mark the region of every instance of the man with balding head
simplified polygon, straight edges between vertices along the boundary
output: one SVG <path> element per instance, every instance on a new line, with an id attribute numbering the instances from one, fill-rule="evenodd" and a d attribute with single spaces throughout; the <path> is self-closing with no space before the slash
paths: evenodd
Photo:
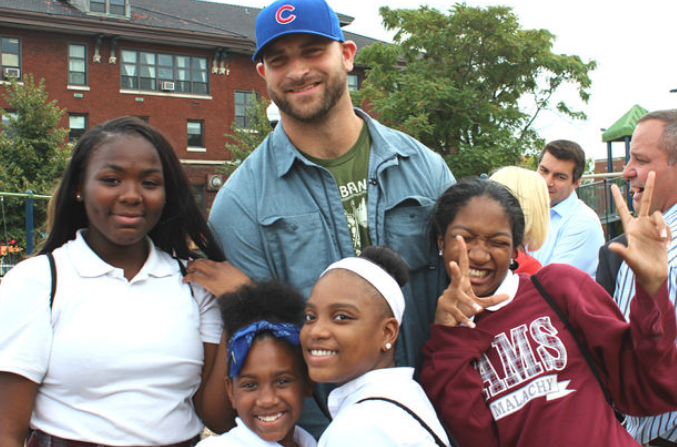
<path id="1" fill-rule="evenodd" d="M 651 112 L 640 118 L 632 136 L 629 161 L 623 172 L 623 176 L 628 182 L 633 199 L 633 208 L 638 209 L 649 172 L 655 171 L 656 179 L 650 212 L 660 211 L 671 230 L 673 237 L 668 250 L 668 287 L 670 299 L 675 303 L 677 288 L 677 243 L 674 238 L 677 234 L 677 109 Z M 652 446 L 677 446 L 677 411 L 658 416 L 639 418 L 630 416 L 626 428 L 638 442 Z M 625 262 L 621 262 L 614 282 L 602 285 L 612 292 L 615 300 L 628 320 L 630 311 L 630 303 L 634 295 L 635 280 L 634 275 Z M 613 272 L 613 256 L 609 256 L 608 243 L 600 251 L 600 264 L 597 272 L 607 269 L 605 275 L 599 275 L 602 281 Z"/>

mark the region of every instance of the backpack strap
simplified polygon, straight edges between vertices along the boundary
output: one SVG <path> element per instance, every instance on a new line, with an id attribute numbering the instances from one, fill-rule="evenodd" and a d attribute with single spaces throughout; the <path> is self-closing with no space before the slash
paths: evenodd
<path id="1" fill-rule="evenodd" d="M 46 255 L 49 262 L 52 280 L 51 283 L 50 306 L 50 310 L 53 306 L 56 291 L 57 283 L 57 276 L 55 260 L 52 252 L 48 252 Z"/>
<path id="2" fill-rule="evenodd" d="M 358 404 L 366 401 L 375 400 L 385 401 L 397 406 L 405 411 L 417 421 L 418 421 L 421 426 L 434 438 L 436 444 L 441 447 L 446 447 L 446 445 L 425 422 L 413 411 L 403 404 L 395 400 L 383 397 L 368 397 L 357 401 Z M 449 438 L 452 446 L 456 446 L 457 444 L 450 435 Z"/>
<path id="3" fill-rule="evenodd" d="M 600 374 L 587 347 L 583 344 L 577 336 L 569 320 L 568 319 L 547 292 L 534 273 L 531 277 L 532 282 L 541 295 L 561 320 L 564 324 L 566 328 L 570 333 L 592 372 L 600 387 L 607 402 L 613 409 L 617 418 L 621 424 L 625 424 L 626 416 L 616 410 L 613 403 L 609 392 L 603 384 Z"/>
<path id="4" fill-rule="evenodd" d="M 179 266 L 179 267 L 183 277 L 184 276 L 187 274 L 187 270 L 185 266 L 181 261 L 180 259 L 176 258 L 174 258 L 177 262 Z M 190 288 L 191 294 L 191 296 L 195 297 L 194 292 L 192 286 L 192 284 L 188 284 Z"/>

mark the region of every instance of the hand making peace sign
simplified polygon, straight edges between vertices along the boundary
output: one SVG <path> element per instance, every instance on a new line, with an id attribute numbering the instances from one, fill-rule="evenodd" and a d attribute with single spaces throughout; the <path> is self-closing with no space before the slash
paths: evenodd
<path id="1" fill-rule="evenodd" d="M 455 237 L 455 243 L 459 245 L 459 262 L 449 262 L 451 281 L 438 300 L 434 323 L 451 327 L 461 324 L 474 328 L 475 324 L 470 318 L 485 309 L 508 299 L 508 295 L 501 294 L 483 298 L 478 298 L 473 291 L 469 276 L 469 263 L 466 243 L 461 235 Z"/>

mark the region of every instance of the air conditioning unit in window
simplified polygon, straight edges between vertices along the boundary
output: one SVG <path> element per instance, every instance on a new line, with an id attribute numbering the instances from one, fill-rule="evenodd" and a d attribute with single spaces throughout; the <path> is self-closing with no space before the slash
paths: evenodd
<path id="1" fill-rule="evenodd" d="M 21 70 L 18 68 L 6 67 L 3 72 L 4 76 L 4 77 L 8 78 L 11 77 L 19 79 L 21 75 Z"/>
<path id="2" fill-rule="evenodd" d="M 174 82 L 164 81 L 160 83 L 160 87 L 162 91 L 174 91 L 175 89 L 175 84 Z"/>
<path id="3" fill-rule="evenodd" d="M 221 175 L 215 174 L 211 174 L 207 176 L 207 180 L 206 189 L 209 191 L 216 191 L 220 189 L 224 182 L 223 176 Z"/>

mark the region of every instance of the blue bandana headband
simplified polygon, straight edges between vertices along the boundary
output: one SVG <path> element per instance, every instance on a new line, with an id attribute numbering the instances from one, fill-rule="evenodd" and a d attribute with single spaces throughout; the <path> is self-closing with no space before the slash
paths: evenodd
<path id="1" fill-rule="evenodd" d="M 300 341 L 299 336 L 300 330 L 299 326 L 289 323 L 271 323 L 263 319 L 242 328 L 235 333 L 228 342 L 227 349 L 227 353 L 230 364 L 230 368 L 229 377 L 233 378 L 238 375 L 251 348 L 254 339 L 259 333 L 269 331 L 276 338 L 285 340 L 295 346 L 300 346 Z"/>

